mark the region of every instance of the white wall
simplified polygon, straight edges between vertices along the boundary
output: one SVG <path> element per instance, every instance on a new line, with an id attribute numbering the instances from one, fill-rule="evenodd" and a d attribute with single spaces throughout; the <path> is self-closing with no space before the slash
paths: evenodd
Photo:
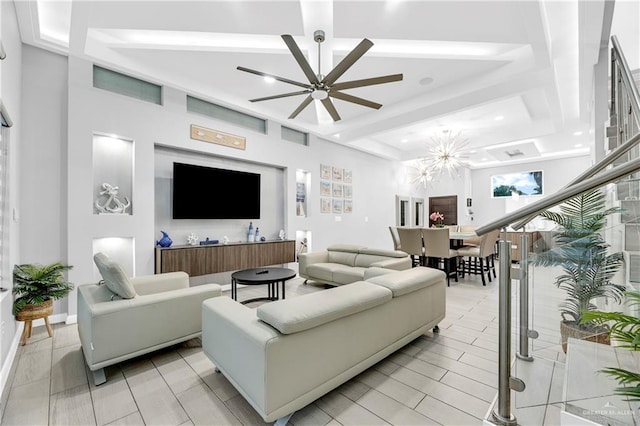
<path id="1" fill-rule="evenodd" d="M 472 224 L 476 226 L 481 226 L 490 222 L 509 212 L 522 207 L 529 203 L 558 191 L 570 181 L 591 165 L 589 154 L 584 156 L 541 161 L 505 166 L 471 170 L 469 180 L 461 177 L 454 180 L 446 178 L 428 188 L 426 197 L 450 195 L 458 195 L 458 220 L 460 224 Z M 519 197 L 518 202 L 505 198 L 491 198 L 491 175 L 530 171 L 543 170 L 543 196 Z M 472 222 L 466 220 L 465 214 L 466 206 L 466 198 L 469 194 L 472 198 L 474 218 Z"/>

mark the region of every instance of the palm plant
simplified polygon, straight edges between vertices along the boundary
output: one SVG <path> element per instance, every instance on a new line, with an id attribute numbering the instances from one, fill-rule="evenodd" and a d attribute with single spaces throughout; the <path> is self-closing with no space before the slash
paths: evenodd
<path id="1" fill-rule="evenodd" d="M 587 311 L 583 313 L 583 321 L 588 321 L 595 322 L 599 324 L 610 323 L 610 337 L 619 343 L 619 347 L 629 348 L 634 351 L 640 350 L 640 318 L 620 312 Z M 615 378 L 621 386 L 615 390 L 616 394 L 627 397 L 629 401 L 640 401 L 640 373 L 613 367 L 602 369 L 601 371 Z M 632 308 L 640 306 L 640 292 L 636 291 L 629 291 L 625 293 L 626 295 L 626 302 Z"/>
<path id="2" fill-rule="evenodd" d="M 608 247 L 602 234 L 608 215 L 619 212 L 619 208 L 605 208 L 605 194 L 599 190 L 591 190 L 569 200 L 560 206 L 560 212 L 548 211 L 541 213 L 543 217 L 560 225 L 560 232 L 554 237 L 558 247 L 538 255 L 535 263 L 542 266 L 561 266 L 563 273 L 556 277 L 555 285 L 566 292 L 566 298 L 560 305 L 562 319 L 565 326 L 575 327 L 587 331 L 594 331 L 596 325 L 594 321 L 584 321 L 583 313 L 597 309 L 594 299 L 601 297 L 611 298 L 620 304 L 625 287 L 611 281 L 623 263 L 622 253 L 608 253 Z"/>
<path id="3" fill-rule="evenodd" d="M 14 281 L 13 294 L 19 296 L 14 300 L 13 309 L 13 314 L 16 315 L 27 305 L 37 305 L 49 300 L 56 300 L 64 297 L 73 289 L 73 285 L 64 279 L 63 271 L 71 269 L 71 266 L 58 262 L 44 266 L 35 264 L 29 264 L 15 265 L 13 272 Z"/>

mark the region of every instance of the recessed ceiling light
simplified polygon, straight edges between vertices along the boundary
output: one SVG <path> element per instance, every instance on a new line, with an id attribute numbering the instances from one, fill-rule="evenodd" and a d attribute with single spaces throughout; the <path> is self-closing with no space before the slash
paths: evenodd
<path id="1" fill-rule="evenodd" d="M 409 141 L 405 138 L 401 140 L 402 143 L 406 143 Z"/>
<path id="2" fill-rule="evenodd" d="M 581 144 L 575 144 L 574 147 L 578 148 L 584 146 Z"/>
<path id="3" fill-rule="evenodd" d="M 426 77 L 419 80 L 419 84 L 425 86 L 430 84 L 433 83 L 434 79 L 430 77 Z"/>
<path id="4" fill-rule="evenodd" d="M 338 139 L 340 138 L 340 134 L 338 133 L 336 133 L 335 135 L 334 133 L 334 137 Z"/>
<path id="5" fill-rule="evenodd" d="M 487 158 L 485 157 L 480 160 L 482 161 L 487 161 Z"/>
<path id="6" fill-rule="evenodd" d="M 270 83 L 270 84 L 275 82 L 276 81 L 275 78 L 274 78 L 270 76 L 265 76 L 263 77 L 265 82 Z"/>
<path id="7" fill-rule="evenodd" d="M 468 152 L 471 154 L 474 154 L 478 152 L 476 150 L 472 150 Z"/>
<path id="8" fill-rule="evenodd" d="M 497 116 L 493 119 L 496 121 L 500 121 L 504 119 L 504 116 L 500 115 L 498 116 Z"/>
<path id="9" fill-rule="evenodd" d="M 583 132 L 581 131 L 577 131 L 572 134 L 575 136 L 579 136 L 583 134 Z"/>

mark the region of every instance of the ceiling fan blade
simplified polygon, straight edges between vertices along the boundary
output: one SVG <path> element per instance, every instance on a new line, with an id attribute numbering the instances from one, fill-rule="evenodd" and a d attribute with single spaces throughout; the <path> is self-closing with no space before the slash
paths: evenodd
<path id="1" fill-rule="evenodd" d="M 373 43 L 369 40 L 365 38 L 322 80 L 322 84 L 323 83 L 330 86 L 345 72 L 362 56 L 373 46 Z"/>
<path id="2" fill-rule="evenodd" d="M 403 79 L 403 74 L 392 74 L 394 75 L 389 75 L 378 77 L 350 81 L 339 83 L 334 84 L 331 88 L 333 90 L 342 90 L 373 85 L 382 84 L 391 82 L 400 81 Z"/>
<path id="3" fill-rule="evenodd" d="M 289 79 L 258 71 L 240 66 L 237 67 L 238 70 L 246 72 L 265 77 L 270 77 L 278 81 L 310 89 L 311 87 L 309 84 L 297 82 Z"/>
<path id="4" fill-rule="evenodd" d="M 310 104 L 313 99 L 311 95 L 308 96 L 308 97 L 303 100 L 303 101 L 296 109 L 288 118 L 291 119 L 295 118 L 304 108 Z"/>
<path id="5" fill-rule="evenodd" d="M 308 78 L 309 82 L 317 84 L 319 82 L 317 77 L 295 41 L 291 35 L 286 34 L 281 36 L 284 41 L 297 62 L 306 76 Z"/>
<path id="6" fill-rule="evenodd" d="M 303 91 L 293 92 L 276 95 L 265 97 L 253 99 L 248 100 L 251 102 L 256 102 L 275 99 L 293 96 L 304 94 L 309 94 L 310 92 L 309 90 L 305 90 Z"/>
<path id="7" fill-rule="evenodd" d="M 328 96 L 332 97 L 364 106 L 376 109 L 380 109 L 382 106 L 382 104 L 377 103 L 358 97 L 343 93 L 334 91 L 330 91 Z"/>
<path id="8" fill-rule="evenodd" d="M 325 108 L 328 112 L 334 121 L 338 121 L 342 119 L 341 118 L 332 102 L 329 97 L 327 97 L 321 101 Z"/>

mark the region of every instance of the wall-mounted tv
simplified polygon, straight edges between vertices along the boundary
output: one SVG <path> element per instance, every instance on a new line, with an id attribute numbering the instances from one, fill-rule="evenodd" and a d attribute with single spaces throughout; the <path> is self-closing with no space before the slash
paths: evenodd
<path id="1" fill-rule="evenodd" d="M 531 171 L 529 172 L 524 172 L 495 175 L 491 176 L 491 183 L 492 197 L 510 197 L 516 194 L 520 196 L 535 195 L 543 195 L 543 186 L 542 171 Z"/>
<path id="2" fill-rule="evenodd" d="M 173 219 L 260 219 L 260 212 L 261 174 L 179 163 L 173 162 Z"/>

